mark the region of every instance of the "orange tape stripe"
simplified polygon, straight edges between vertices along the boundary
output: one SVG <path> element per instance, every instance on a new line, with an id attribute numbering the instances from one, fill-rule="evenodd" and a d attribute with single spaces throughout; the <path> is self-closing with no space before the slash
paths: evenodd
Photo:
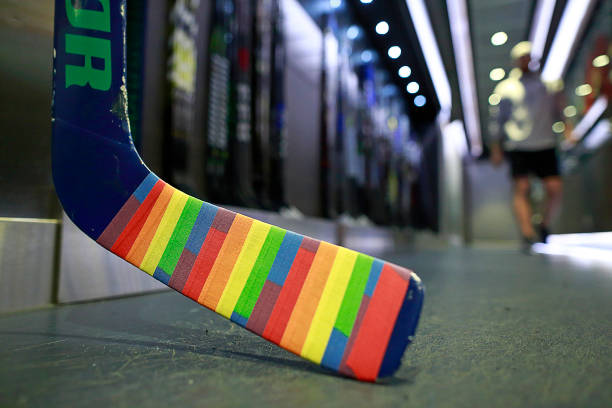
<path id="1" fill-rule="evenodd" d="M 160 195 L 156 201 L 141 230 L 125 259 L 136 266 L 140 265 L 149 247 L 170 200 L 175 189 L 166 183 Z"/>
<path id="2" fill-rule="evenodd" d="M 198 302 L 213 310 L 215 310 L 222 294 L 228 281 L 234 265 L 240 253 L 246 238 L 253 222 L 252 218 L 237 214 L 230 228 L 215 262 L 198 298 Z"/>
<path id="3" fill-rule="evenodd" d="M 294 308 L 280 343 L 280 345 L 296 353 L 300 354 L 314 315 L 320 300 L 321 295 L 325 286 L 339 247 L 325 242 L 321 242 Z"/>

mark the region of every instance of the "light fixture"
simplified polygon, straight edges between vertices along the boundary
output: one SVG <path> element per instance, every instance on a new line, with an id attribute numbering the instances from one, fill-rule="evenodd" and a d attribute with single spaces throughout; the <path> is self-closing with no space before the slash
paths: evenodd
<path id="1" fill-rule="evenodd" d="M 553 122 L 552 128 L 553 132 L 557 133 L 561 133 L 565 131 L 565 125 L 563 121 L 558 121 L 554 123 Z"/>
<path id="2" fill-rule="evenodd" d="M 414 94 L 418 92 L 420 88 L 419 84 L 417 82 L 413 81 L 409 83 L 408 84 L 406 87 L 407 92 L 411 94 Z"/>
<path id="3" fill-rule="evenodd" d="M 372 61 L 373 57 L 373 56 L 372 52 L 368 50 L 363 50 L 365 51 L 362 51 L 360 56 L 362 61 L 362 62 L 367 63 Z"/>
<path id="4" fill-rule="evenodd" d="M 376 24 L 375 29 L 376 33 L 380 35 L 384 35 L 388 33 L 389 29 L 389 26 L 387 22 L 385 21 L 381 21 Z"/>
<path id="5" fill-rule="evenodd" d="M 352 40 L 356 39 L 359 35 L 359 29 L 357 26 L 353 25 L 352 25 L 347 29 L 346 34 L 348 39 Z"/>
<path id="6" fill-rule="evenodd" d="M 559 24 L 541 75 L 543 82 L 550 82 L 562 78 L 568 66 L 570 55 L 574 50 L 577 43 L 581 37 L 581 33 L 587 22 L 587 17 L 597 2 L 596 0 L 568 0 Z"/>
<path id="7" fill-rule="evenodd" d="M 400 47 L 398 46 L 391 46 L 388 50 L 388 56 L 393 59 L 396 59 L 400 57 L 402 51 Z"/>
<path id="8" fill-rule="evenodd" d="M 451 89 L 445 69 L 431 24 L 424 0 L 406 0 L 412 23 L 413 23 L 421 49 L 423 53 L 441 109 L 440 114 L 438 118 L 439 122 L 445 124 L 450 118 L 452 100 Z"/>
<path id="9" fill-rule="evenodd" d="M 426 102 L 426 97 L 422 95 L 417 95 L 414 100 L 414 102 L 415 106 L 420 107 L 424 106 Z"/>
<path id="10" fill-rule="evenodd" d="M 490 40 L 492 45 L 497 46 L 504 45 L 507 41 L 508 37 L 506 33 L 502 31 L 498 32 L 497 32 L 492 35 Z"/>
<path id="11" fill-rule="evenodd" d="M 582 118 L 579 123 L 575 126 L 572 132 L 572 138 L 576 141 L 582 139 L 588 131 L 588 130 L 592 128 L 606 110 L 608 106 L 608 99 L 604 96 L 599 96 L 595 101 L 590 108 Z"/>
<path id="12" fill-rule="evenodd" d="M 474 156 L 479 156 L 482 152 L 482 145 L 481 126 L 479 118 L 479 111 L 473 60 L 472 46 L 466 0 L 446 0 L 454 54 L 455 56 L 457 73 L 465 123 L 465 133 L 467 133 L 470 143 L 470 153 Z"/>
<path id="13" fill-rule="evenodd" d="M 612 130 L 610 122 L 608 119 L 601 119 L 592 129 L 585 137 L 583 144 L 587 149 L 591 150 L 595 150 L 609 139 L 612 135 Z"/>
<path id="14" fill-rule="evenodd" d="M 501 100 L 501 96 L 495 93 L 494 93 L 489 96 L 488 101 L 490 105 L 495 106 L 499 104 Z"/>
<path id="15" fill-rule="evenodd" d="M 394 116 L 390 116 L 387 120 L 387 125 L 389 129 L 389 130 L 394 131 L 397 129 L 399 123 L 397 118 Z"/>
<path id="16" fill-rule="evenodd" d="M 518 79 L 522 77 L 523 73 L 521 69 L 517 67 L 515 67 L 510 71 L 508 75 L 509 77 L 514 79 Z"/>
<path id="17" fill-rule="evenodd" d="M 573 117 L 576 115 L 577 111 L 576 107 L 572 105 L 568 105 L 563 109 L 563 113 L 565 117 L 569 117 L 567 118 Z"/>
<path id="18" fill-rule="evenodd" d="M 369 4 L 373 2 L 373 0 L 360 0 L 362 4 Z"/>
<path id="19" fill-rule="evenodd" d="M 398 71 L 398 75 L 402 78 L 408 78 L 411 74 L 411 68 L 407 66 L 401 66 Z"/>
<path id="20" fill-rule="evenodd" d="M 342 0 L 330 0 L 330 7 L 334 9 L 339 8 L 342 4 Z"/>
<path id="21" fill-rule="evenodd" d="M 555 8 L 556 0 L 538 0 L 534 14 L 533 23 L 530 32 L 529 40 L 532 46 L 530 54 L 533 62 L 539 63 L 542 57 L 548 34 L 553 13 Z"/>
<path id="22" fill-rule="evenodd" d="M 505 73 L 504 69 L 500 68 L 495 68 L 491 70 L 489 74 L 490 79 L 494 81 L 498 81 L 504 78 L 505 74 Z"/>
<path id="23" fill-rule="evenodd" d="M 586 96 L 592 93 L 592 88 L 590 84 L 583 84 L 576 87 L 575 92 L 576 95 L 579 96 Z"/>
<path id="24" fill-rule="evenodd" d="M 609 64 L 610 60 L 608 55 L 603 54 L 598 56 L 593 59 L 592 64 L 594 67 L 598 68 L 603 67 Z"/>

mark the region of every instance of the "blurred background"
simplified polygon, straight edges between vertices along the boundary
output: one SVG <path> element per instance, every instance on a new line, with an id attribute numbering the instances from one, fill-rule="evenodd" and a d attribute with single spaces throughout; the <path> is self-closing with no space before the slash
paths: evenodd
<path id="1" fill-rule="evenodd" d="M 609 101 L 612 96 L 612 0 L 128 0 L 127 71 L 130 122 L 135 145 L 148 166 L 163 179 L 197 197 L 306 234 L 374 254 L 424 246 L 517 246 L 519 236 L 511 210 L 511 185 L 507 163 L 499 167 L 490 165 L 488 141 L 496 129 L 499 97 L 495 92 L 498 82 L 518 74 L 508 54 L 516 42 L 531 41 L 532 70 L 540 71 L 552 91 L 562 94 L 563 118 L 549 130 L 558 134 L 564 191 L 561 209 L 551 228 L 559 238 L 539 251 L 612 259 L 612 183 L 612 151 Z M 4 0 L 0 5 L 0 293 L 0 312 L 160 289 L 158 285 L 88 241 L 62 213 L 53 188 L 50 165 L 54 1 L 48 0 Z M 536 210 L 543 199 L 543 187 L 535 179 L 530 194 Z M 534 211 L 534 224 L 542 214 Z"/>

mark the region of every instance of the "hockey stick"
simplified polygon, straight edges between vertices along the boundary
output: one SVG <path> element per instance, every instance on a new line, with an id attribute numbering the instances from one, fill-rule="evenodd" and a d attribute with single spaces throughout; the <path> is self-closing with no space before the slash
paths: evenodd
<path id="1" fill-rule="evenodd" d="M 415 331 L 423 299 L 423 291 L 418 277 L 408 270 L 350 250 L 299 235 L 226 210 L 190 197 L 162 181 L 145 166 L 132 144 L 129 127 L 125 81 L 125 0 L 56 0 L 53 121 L 53 175 L 57 193 L 67 214 L 79 228 L 101 245 L 186 296 L 290 351 L 329 369 L 367 381 L 390 375 L 399 367 L 402 355 Z"/>

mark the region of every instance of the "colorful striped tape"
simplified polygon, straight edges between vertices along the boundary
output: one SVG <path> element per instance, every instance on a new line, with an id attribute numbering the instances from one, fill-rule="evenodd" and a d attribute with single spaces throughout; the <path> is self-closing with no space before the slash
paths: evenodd
<path id="1" fill-rule="evenodd" d="M 412 279 L 414 275 L 405 269 L 341 247 L 302 236 L 209 204 L 188 196 L 150 174 L 139 186 L 96 241 L 169 286 L 207 307 L 271 341 L 313 362 L 358 378 L 372 381 L 377 378 Z"/>

